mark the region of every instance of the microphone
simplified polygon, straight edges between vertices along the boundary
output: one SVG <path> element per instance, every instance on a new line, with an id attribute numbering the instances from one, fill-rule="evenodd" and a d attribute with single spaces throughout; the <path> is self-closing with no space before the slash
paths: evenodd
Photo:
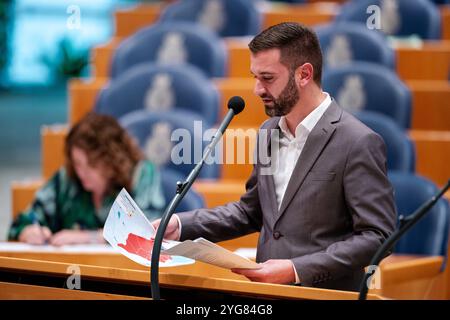
<path id="1" fill-rule="evenodd" d="M 222 136 L 234 116 L 242 112 L 245 106 L 245 102 L 240 96 L 235 96 L 230 98 L 227 105 L 229 110 L 209 144 L 205 149 L 201 160 L 192 170 L 184 182 L 177 181 L 177 185 L 176 194 L 166 209 L 163 215 L 155 237 L 151 258 L 151 288 L 152 298 L 156 300 L 160 300 L 159 275 L 159 261 L 163 237 L 170 219 L 179 204 L 192 185 L 199 174 L 204 163 Z"/>
<path id="2" fill-rule="evenodd" d="M 243 111 L 243 110 L 245 106 L 245 102 L 242 97 L 238 96 L 232 96 L 234 97 L 230 98 L 227 105 L 229 109 L 233 110 L 234 114 L 235 115 L 236 115 Z"/>
<path id="3" fill-rule="evenodd" d="M 383 244 L 378 250 L 373 257 L 369 265 L 372 266 L 378 266 L 381 260 L 385 257 L 387 252 L 396 244 L 403 234 L 415 225 L 437 202 L 450 187 L 450 179 L 445 186 L 435 195 L 412 214 L 405 218 L 400 218 L 400 225 L 399 229 L 394 232 Z M 361 283 L 360 288 L 359 300 L 366 300 L 367 295 L 368 291 L 368 286 L 367 282 L 371 275 L 368 271 L 364 277 Z"/>

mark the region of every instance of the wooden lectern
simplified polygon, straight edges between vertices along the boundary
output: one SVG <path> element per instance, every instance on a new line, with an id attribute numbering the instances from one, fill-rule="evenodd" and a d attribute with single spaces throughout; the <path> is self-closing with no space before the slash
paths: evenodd
<path id="1" fill-rule="evenodd" d="M 139 265 L 118 254 L 72 253 L 27 252 L 0 252 L 0 299 L 151 299 L 151 293 L 149 281 L 150 277 L 149 269 Z M 296 286 L 267 284 L 251 282 L 241 276 L 234 274 L 230 271 L 200 262 L 190 265 L 160 269 L 161 298 L 166 299 L 197 301 L 231 301 L 275 299 L 291 299 L 314 300 L 320 299 L 351 300 L 357 300 L 358 294 L 354 292 L 349 292 L 311 288 Z M 69 289 L 71 280 L 75 273 L 80 275 L 80 289 Z M 379 295 L 369 294 L 368 299 L 382 299 Z"/>

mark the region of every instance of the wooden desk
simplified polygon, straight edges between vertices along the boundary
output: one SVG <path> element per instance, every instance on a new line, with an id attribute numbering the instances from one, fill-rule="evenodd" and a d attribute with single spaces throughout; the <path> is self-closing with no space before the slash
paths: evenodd
<path id="1" fill-rule="evenodd" d="M 60 298 L 62 293 L 64 298 L 78 299 L 83 298 L 99 299 L 134 298 L 150 298 L 149 269 L 139 265 L 119 254 L 113 253 L 94 253 L 32 252 L 13 252 L 1 251 L 0 256 L 0 298 L 15 298 L 30 294 L 25 288 L 32 290 L 32 298 Z M 255 283 L 228 270 L 199 262 L 191 265 L 160 269 L 160 279 L 163 297 L 183 297 L 222 298 L 225 294 L 228 298 L 275 299 L 356 299 L 358 294 L 350 292 L 291 286 Z M 443 257 L 391 256 L 381 263 L 381 289 L 370 290 L 369 299 L 380 299 L 384 297 L 399 299 L 446 299 L 446 288 L 445 273 L 439 271 Z M 63 287 L 71 273 L 69 267 L 74 265 L 79 267 L 81 278 L 81 291 L 76 293 Z M 221 245 L 230 249 L 235 249 L 227 242 L 222 242 Z M 23 279 L 19 284 L 18 276 Z"/>
<path id="2" fill-rule="evenodd" d="M 110 254 L 77 254 L 73 255 L 63 254 L 35 253 L 12 253 L 2 252 L 0 258 L 0 298 L 56 298 L 61 299 L 68 298 L 72 290 L 66 289 L 65 284 L 71 273 L 69 268 L 75 264 L 79 268 L 81 279 L 81 292 L 77 295 L 71 294 L 70 299 L 89 298 L 93 299 L 97 296 L 104 299 L 111 298 L 149 298 L 151 294 L 149 283 L 149 270 L 128 260 L 120 255 Z M 227 270 L 197 262 L 193 265 L 160 269 L 161 296 L 166 299 L 200 299 L 204 300 L 231 299 L 290 299 L 353 300 L 357 298 L 357 293 L 341 291 L 310 288 L 296 286 L 253 283 Z M 379 295 L 370 294 L 368 299 L 382 299 Z M 34 289 L 32 293 L 24 290 L 29 286 Z"/>

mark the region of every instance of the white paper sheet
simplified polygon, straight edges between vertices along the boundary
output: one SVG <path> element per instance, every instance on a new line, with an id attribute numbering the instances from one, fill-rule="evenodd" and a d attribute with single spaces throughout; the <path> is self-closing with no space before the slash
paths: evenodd
<path id="1" fill-rule="evenodd" d="M 107 219 L 104 226 L 103 233 L 104 238 L 110 243 L 113 248 L 130 259 L 142 265 L 147 266 L 151 266 L 151 253 L 153 246 L 153 240 L 151 239 L 155 234 L 155 230 L 151 224 L 126 190 L 122 189 L 112 205 Z M 182 265 L 191 264 L 195 262 L 194 260 L 179 256 L 160 255 L 160 267 L 170 267 Z"/>

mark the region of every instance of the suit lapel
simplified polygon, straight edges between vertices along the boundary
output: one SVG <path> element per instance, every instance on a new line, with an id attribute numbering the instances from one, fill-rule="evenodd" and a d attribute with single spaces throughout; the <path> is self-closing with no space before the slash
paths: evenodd
<path id="1" fill-rule="evenodd" d="M 342 113 L 342 111 L 333 100 L 329 107 L 309 135 L 299 158 L 298 158 L 284 195 L 276 220 L 280 219 L 280 218 L 287 208 L 297 191 L 303 183 L 306 176 L 318 158 L 334 132 L 335 128 L 334 123 L 338 121 Z"/>

